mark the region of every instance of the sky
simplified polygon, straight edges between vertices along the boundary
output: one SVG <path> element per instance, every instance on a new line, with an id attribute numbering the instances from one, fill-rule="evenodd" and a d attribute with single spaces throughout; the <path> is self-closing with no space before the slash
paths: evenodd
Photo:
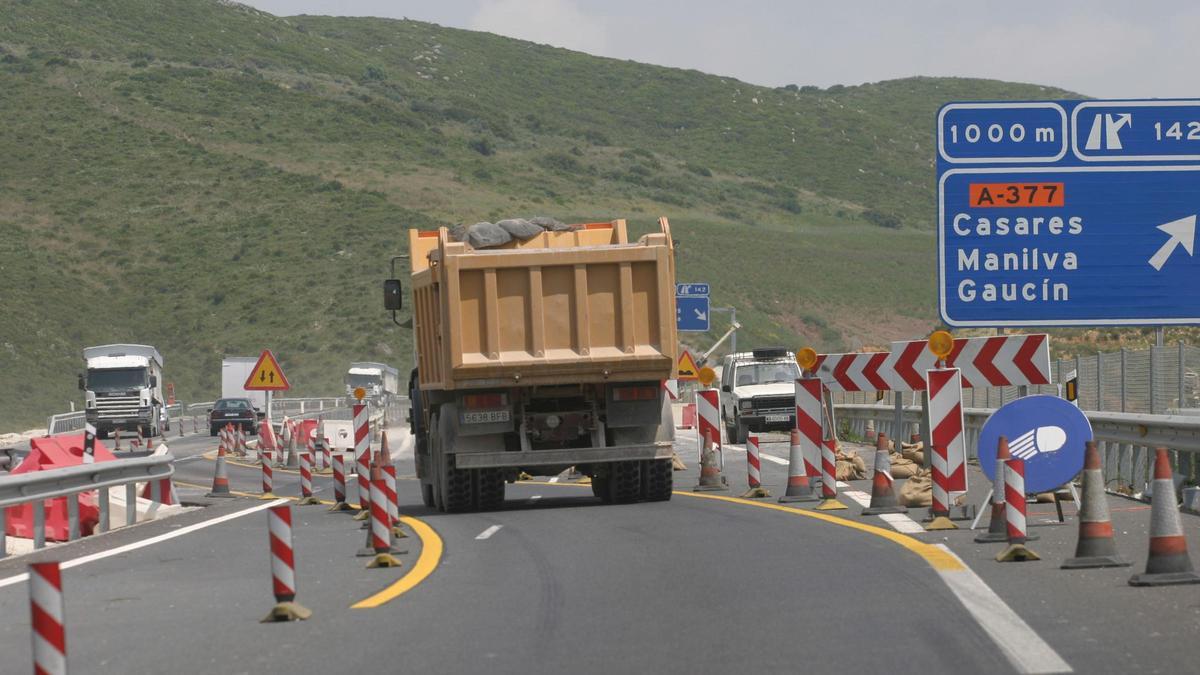
<path id="1" fill-rule="evenodd" d="M 247 4 L 280 16 L 307 14 L 409 18 L 457 28 L 490 32 L 604 56 L 703 71 L 768 86 L 854 84 L 918 75 L 979 77 L 1050 85 L 1100 98 L 1195 97 L 1200 94 L 1200 4 L 1185 0 L 1112 1 L 1108 0 L 842 0 L 838 2 L 797 0 L 514 0 L 242 0 Z"/>

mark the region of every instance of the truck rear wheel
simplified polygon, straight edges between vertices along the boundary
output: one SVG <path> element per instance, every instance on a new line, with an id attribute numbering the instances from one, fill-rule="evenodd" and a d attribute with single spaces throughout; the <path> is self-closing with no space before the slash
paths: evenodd
<path id="1" fill-rule="evenodd" d="M 619 504 L 637 502 L 641 494 L 641 471 L 640 462 L 634 461 L 622 461 L 611 464 L 610 475 L 608 481 L 609 502 Z"/>
<path id="2" fill-rule="evenodd" d="M 646 501 L 667 501 L 671 499 L 673 487 L 673 469 L 671 460 L 666 459 L 642 461 L 641 472 L 642 481 L 641 490 L 641 498 Z"/>
<path id="3" fill-rule="evenodd" d="M 435 508 L 434 492 L 432 483 L 427 483 L 423 482 L 420 484 L 422 501 L 426 507 Z"/>
<path id="4" fill-rule="evenodd" d="M 593 495 L 599 498 L 606 503 L 610 502 L 609 486 L 610 482 L 607 475 L 603 476 L 598 475 L 593 476 L 591 486 Z"/>
<path id="5" fill-rule="evenodd" d="M 440 458 L 441 504 L 442 510 L 448 513 L 461 512 L 470 510 L 473 504 L 472 476 L 470 471 L 454 468 L 452 456 L 443 453 Z"/>
<path id="6" fill-rule="evenodd" d="M 501 508 L 505 500 L 505 491 L 506 483 L 503 469 L 480 469 L 472 471 L 475 478 L 476 502 L 480 510 L 495 510 Z"/>

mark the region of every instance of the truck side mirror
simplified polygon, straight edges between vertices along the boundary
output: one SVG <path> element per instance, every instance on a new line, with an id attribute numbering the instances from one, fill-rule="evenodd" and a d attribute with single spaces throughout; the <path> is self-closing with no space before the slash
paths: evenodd
<path id="1" fill-rule="evenodd" d="M 395 311 L 402 309 L 402 287 L 399 279 L 388 279 L 384 281 L 384 302 L 386 310 Z"/>
<path id="2" fill-rule="evenodd" d="M 150 387 L 154 387 L 157 386 L 157 380 L 156 376 L 152 375 L 151 375 L 149 379 L 149 383 Z"/>
<path id="3" fill-rule="evenodd" d="M 731 386 L 727 384 L 721 386 L 721 391 L 727 393 L 731 393 Z"/>
<path id="4" fill-rule="evenodd" d="M 86 382 L 84 377 L 82 374 L 78 374 L 78 388 L 81 390 L 86 390 Z"/>

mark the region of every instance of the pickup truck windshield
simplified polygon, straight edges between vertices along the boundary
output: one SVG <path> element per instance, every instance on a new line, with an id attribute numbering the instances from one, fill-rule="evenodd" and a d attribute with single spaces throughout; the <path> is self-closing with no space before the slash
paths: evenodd
<path id="1" fill-rule="evenodd" d="M 797 364 L 788 362 L 761 364 L 757 363 L 738 365 L 735 370 L 735 386 L 746 386 L 785 382 L 791 382 L 800 376 Z"/>
<path id="2" fill-rule="evenodd" d="M 144 368 L 131 368 L 127 369 L 116 369 L 88 370 L 87 388 L 94 392 L 104 392 L 123 391 L 140 388 L 146 385 L 146 376 Z"/>

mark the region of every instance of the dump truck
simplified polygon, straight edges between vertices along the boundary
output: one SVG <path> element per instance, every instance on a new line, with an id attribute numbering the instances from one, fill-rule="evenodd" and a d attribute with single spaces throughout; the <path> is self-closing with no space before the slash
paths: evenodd
<path id="1" fill-rule="evenodd" d="M 505 486 L 522 474 L 553 476 L 571 468 L 591 478 L 592 492 L 607 503 L 670 500 L 674 427 L 661 382 L 672 376 L 677 357 L 673 244 L 668 220 L 661 218 L 658 230 L 630 243 L 625 220 L 578 225 L 569 230 L 545 232 L 493 248 L 475 249 L 452 238 L 448 229 L 409 232 L 415 363 L 409 382 L 411 431 L 415 441 L 415 462 L 425 504 L 447 512 L 498 508 L 504 501 Z M 395 278 L 384 281 L 385 308 L 394 312 L 402 307 L 402 285 Z"/>

